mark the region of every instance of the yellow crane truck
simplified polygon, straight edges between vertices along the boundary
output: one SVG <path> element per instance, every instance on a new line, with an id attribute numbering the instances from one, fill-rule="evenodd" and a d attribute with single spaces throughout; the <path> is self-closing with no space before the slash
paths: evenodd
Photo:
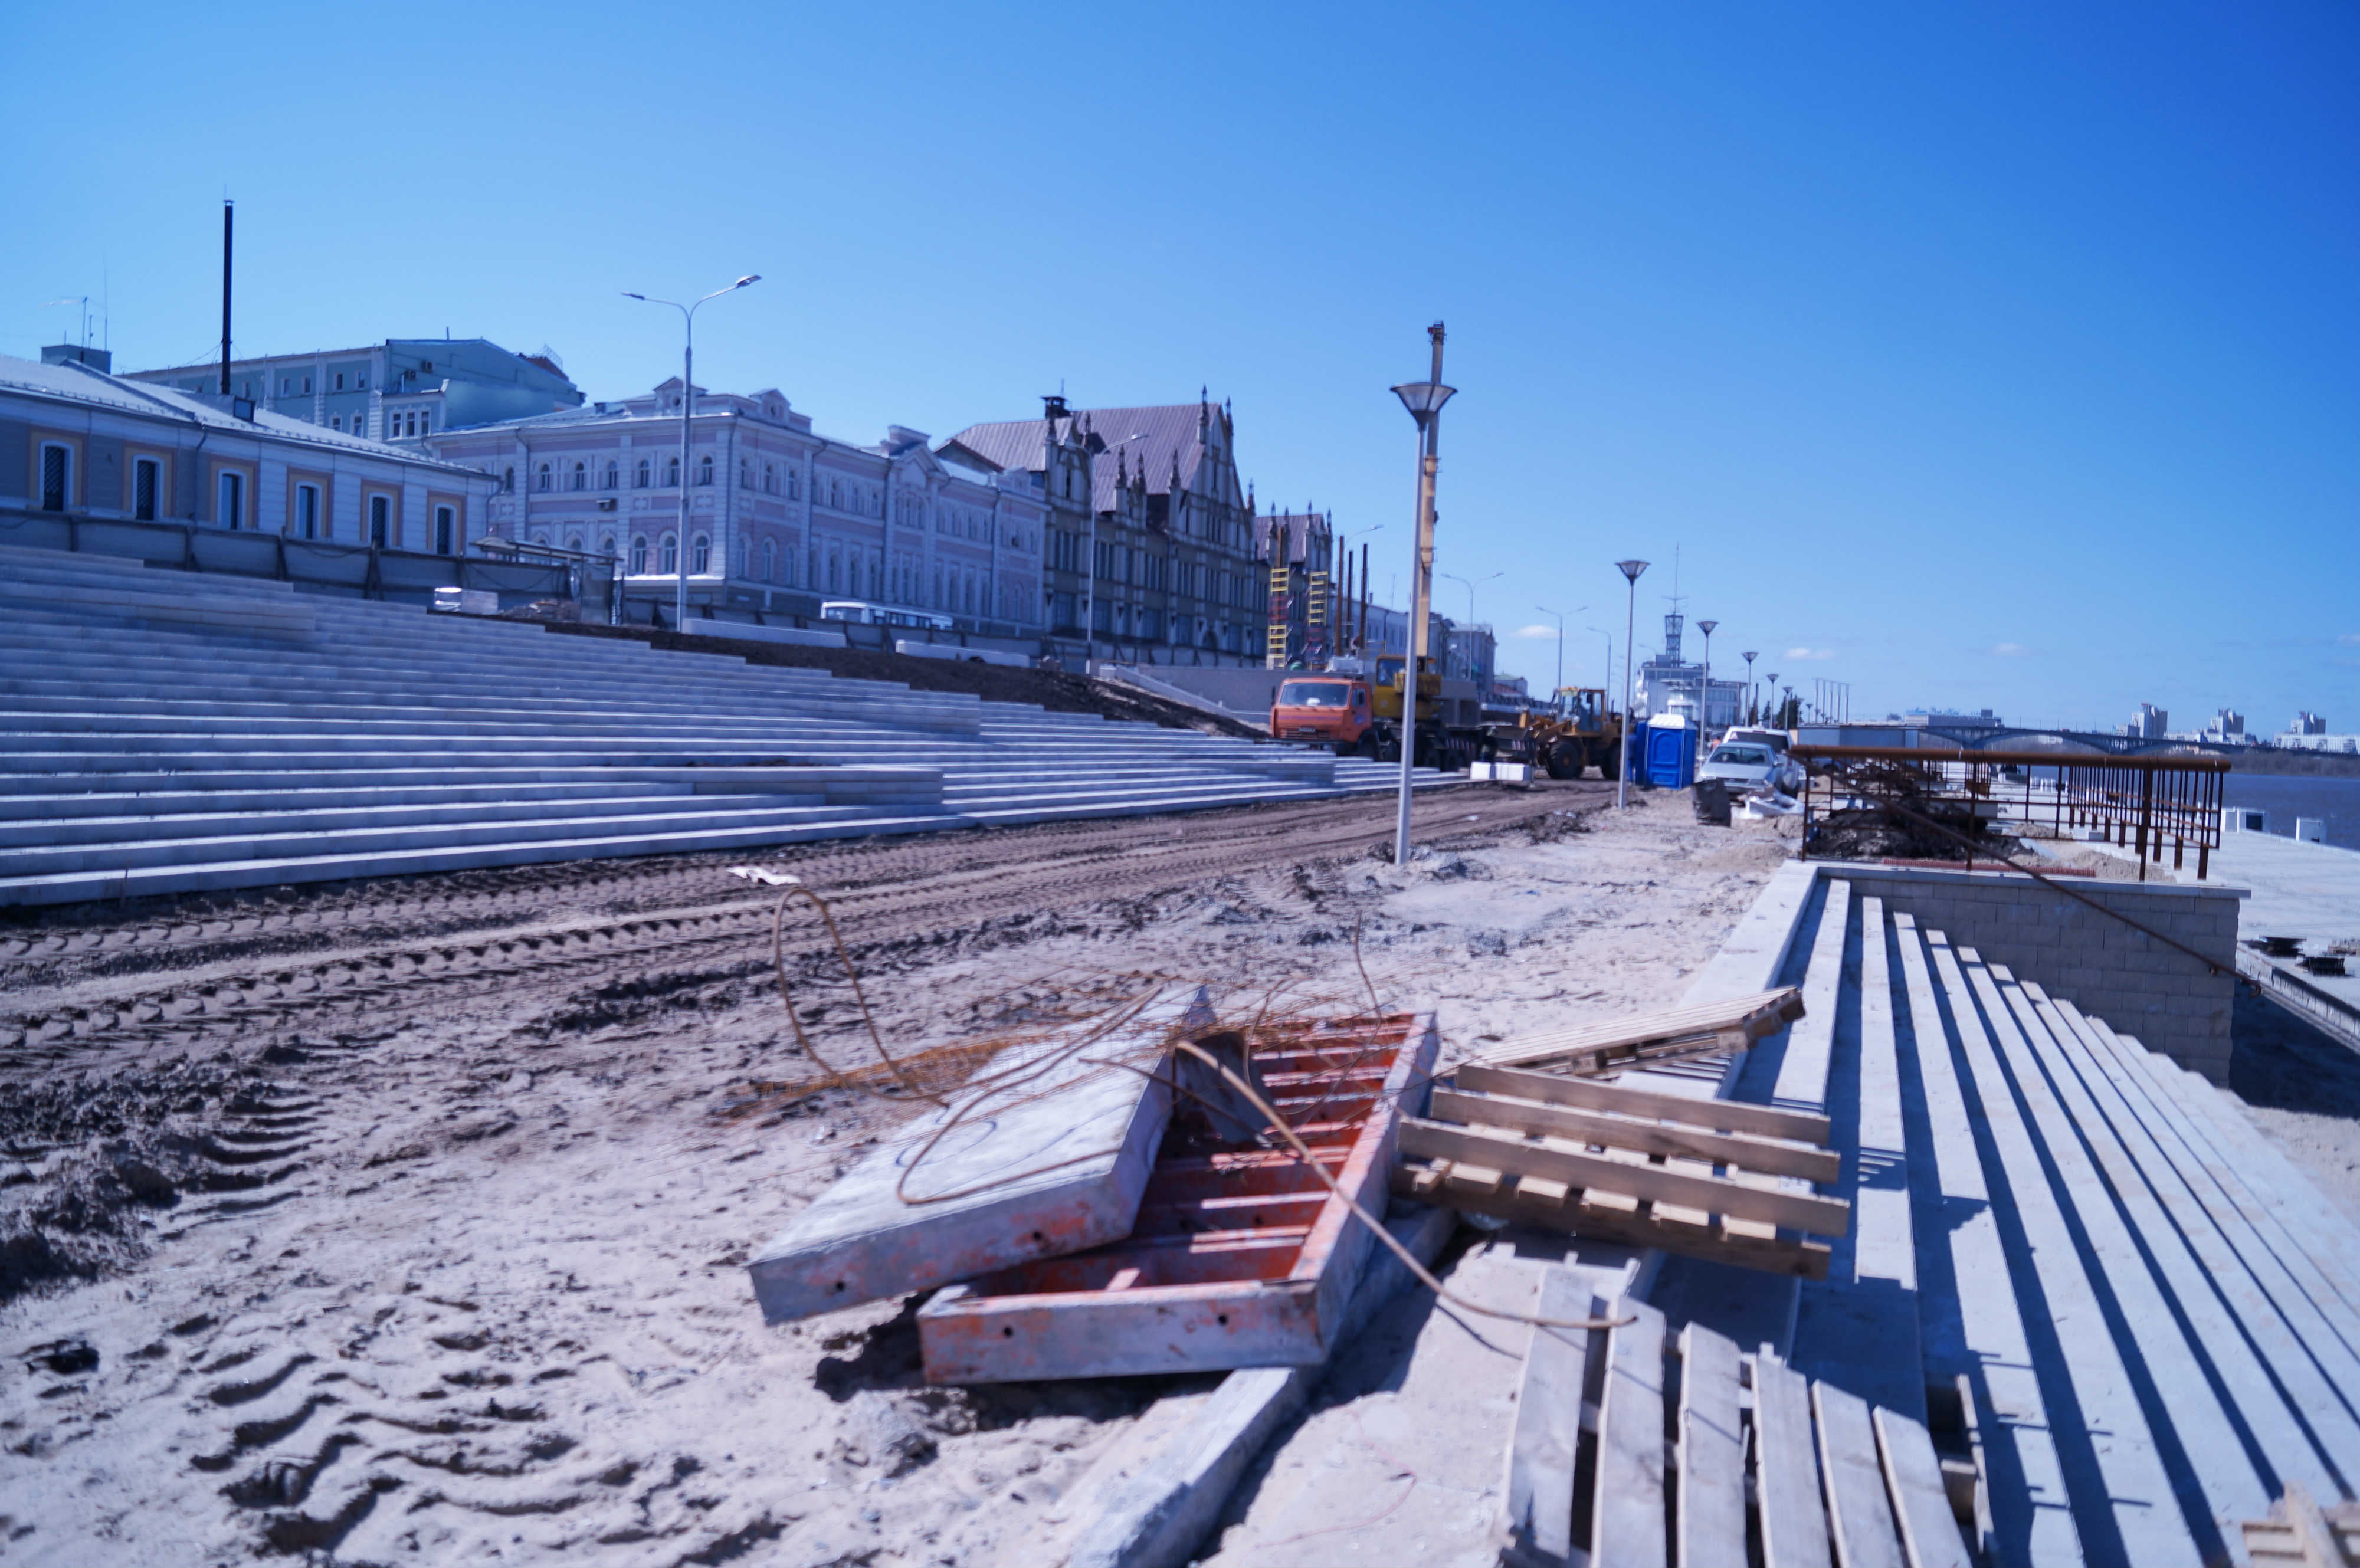
<path id="1" fill-rule="evenodd" d="M 1291 675 L 1280 683 L 1271 712 L 1271 735 L 1281 742 L 1318 746 L 1373 759 L 1397 760 L 1401 754 L 1404 657 L 1391 655 L 1377 658 L 1373 677 L 1348 669 Z M 1493 735 L 1480 723 L 1480 698 L 1472 681 L 1441 677 L 1429 658 L 1420 661 L 1416 713 L 1416 764 L 1451 771 L 1464 768 L 1472 760 L 1495 755 L 1499 748 Z"/>

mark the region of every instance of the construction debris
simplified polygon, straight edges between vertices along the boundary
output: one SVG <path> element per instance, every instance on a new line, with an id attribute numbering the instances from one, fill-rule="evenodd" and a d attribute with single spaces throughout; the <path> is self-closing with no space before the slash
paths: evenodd
<path id="1" fill-rule="evenodd" d="M 1823 1116 L 1719 1100 L 1703 1100 L 1513 1069 L 1469 1065 L 1436 1083 L 1428 1118 L 1405 1118 L 1400 1143 L 1408 1163 L 1395 1176 L 1396 1193 L 1471 1213 L 1815 1279 L 1827 1277 L 1829 1247 L 1809 1236 L 1841 1236 L 1850 1227 L 1850 1204 L 1808 1192 L 1808 1183 L 1834 1181 L 1841 1170 Z"/>
<path id="2" fill-rule="evenodd" d="M 2299 1481 L 2289 1481 L 2266 1520 L 2244 1522 L 2242 1529 L 2244 1543 L 2256 1568 L 2360 1568 L 2360 1503 L 2339 1501 L 2322 1508 Z"/>
<path id="3" fill-rule="evenodd" d="M 1644 1064 L 1655 1065 L 1740 1051 L 1803 1017 L 1801 993 L 1790 985 L 1739 998 L 1677 1008 L 1512 1040 L 1481 1053 L 1481 1061 L 1502 1066 L 1538 1067 L 1586 1075 L 1598 1075 Z"/>

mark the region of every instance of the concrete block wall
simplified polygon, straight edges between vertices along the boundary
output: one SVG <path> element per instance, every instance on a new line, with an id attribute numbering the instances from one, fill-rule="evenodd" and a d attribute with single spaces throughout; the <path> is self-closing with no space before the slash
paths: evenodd
<path id="1" fill-rule="evenodd" d="M 2026 876 L 1823 864 L 1822 875 L 1853 881 L 1856 893 L 1880 897 L 1889 909 L 1912 914 L 1923 927 L 1946 931 L 1956 946 L 1975 948 L 1988 963 L 2001 964 L 2217 1083 L 2228 1080 L 2240 907 L 2246 890 L 2223 887 L 2074 880 L 2073 890 L 2201 953 L 2217 969 Z"/>

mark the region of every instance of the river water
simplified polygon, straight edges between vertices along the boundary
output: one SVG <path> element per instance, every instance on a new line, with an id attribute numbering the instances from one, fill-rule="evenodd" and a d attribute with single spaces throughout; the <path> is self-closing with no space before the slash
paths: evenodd
<path id="1" fill-rule="evenodd" d="M 2269 832 L 2291 837 L 2297 816 L 2323 818 L 2326 843 L 2343 847 L 2360 850 L 2360 777 L 2320 777 L 2230 773 L 2224 782 L 2224 799 L 2229 805 L 2267 811 L 2269 814 Z"/>

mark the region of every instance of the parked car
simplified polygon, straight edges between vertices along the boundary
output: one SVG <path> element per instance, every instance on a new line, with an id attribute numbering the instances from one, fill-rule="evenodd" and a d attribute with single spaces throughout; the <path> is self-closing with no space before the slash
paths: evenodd
<path id="1" fill-rule="evenodd" d="M 1769 788 L 1790 795 L 1801 786 L 1801 773 L 1797 765 L 1765 741 L 1757 739 L 1724 740 L 1715 746 L 1698 773 L 1699 780 L 1722 779 L 1735 794 Z"/>

